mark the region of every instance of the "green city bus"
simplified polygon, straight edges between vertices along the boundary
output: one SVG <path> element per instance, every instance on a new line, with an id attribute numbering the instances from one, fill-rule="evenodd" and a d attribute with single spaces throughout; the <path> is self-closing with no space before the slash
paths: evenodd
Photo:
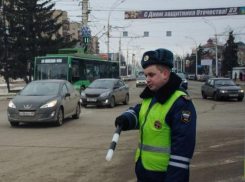
<path id="1" fill-rule="evenodd" d="M 62 79 L 67 80 L 73 84 L 76 89 L 80 92 L 88 86 L 93 80 L 101 78 L 119 78 L 119 65 L 118 61 L 110 61 L 103 59 L 103 57 L 95 55 L 87 54 L 84 53 L 83 49 L 79 48 L 66 48 L 60 49 L 58 54 L 48 54 L 45 56 L 36 57 L 34 64 L 34 80 L 55 79 Z"/>

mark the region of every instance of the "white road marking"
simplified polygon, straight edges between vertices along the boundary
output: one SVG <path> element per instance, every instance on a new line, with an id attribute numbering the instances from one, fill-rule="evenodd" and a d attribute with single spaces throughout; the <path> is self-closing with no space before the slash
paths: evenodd
<path id="1" fill-rule="evenodd" d="M 190 165 L 192 169 L 193 168 L 205 168 L 217 166 L 229 164 L 239 162 L 243 162 L 244 158 L 244 156 L 234 156 L 236 157 L 232 157 L 227 159 L 223 159 L 217 160 L 213 162 L 205 162 L 201 164 L 195 164 L 197 165 L 192 164 Z"/>

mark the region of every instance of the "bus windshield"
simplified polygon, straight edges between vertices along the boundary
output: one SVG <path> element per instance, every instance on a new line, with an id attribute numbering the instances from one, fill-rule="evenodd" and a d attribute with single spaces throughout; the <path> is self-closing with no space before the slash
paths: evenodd
<path id="1" fill-rule="evenodd" d="M 57 66 L 57 64 L 38 64 L 37 67 L 37 80 L 52 79 L 62 79 L 66 80 L 67 78 L 67 65 L 63 63 L 62 63 Z"/>

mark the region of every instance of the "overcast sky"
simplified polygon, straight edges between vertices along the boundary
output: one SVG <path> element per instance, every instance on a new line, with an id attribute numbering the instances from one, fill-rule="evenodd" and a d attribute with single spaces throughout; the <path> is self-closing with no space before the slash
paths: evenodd
<path id="1" fill-rule="evenodd" d="M 107 26 L 109 11 L 111 14 L 109 22 L 112 27 L 123 27 L 127 28 L 121 29 L 112 28 L 110 32 L 111 36 L 118 37 L 120 36 L 120 32 L 125 31 L 128 31 L 128 36 L 134 37 L 137 36 L 143 36 L 144 30 L 149 32 L 149 38 L 136 38 L 132 39 L 128 38 L 122 38 L 122 48 L 124 56 L 127 57 L 127 48 L 129 51 L 129 58 L 134 53 L 139 61 L 142 55 L 145 51 L 152 50 L 159 48 L 166 48 L 170 50 L 175 54 L 184 55 L 182 54 L 191 53 L 191 49 L 195 47 L 195 42 L 204 46 L 209 38 L 214 38 L 215 31 L 213 27 L 205 22 L 206 21 L 215 26 L 218 35 L 218 40 L 219 44 L 224 44 L 227 39 L 227 34 L 230 29 L 234 31 L 235 37 L 235 42 L 241 41 L 245 42 L 245 15 L 223 16 L 210 17 L 176 18 L 171 18 L 131 20 L 124 20 L 124 11 L 151 10 L 172 10 L 195 9 L 215 8 L 236 7 L 245 7 L 245 0 L 208 0 L 204 1 L 196 0 L 89 0 L 89 8 L 91 12 L 89 16 L 89 24 L 88 24 L 92 31 L 92 35 L 96 35 L 101 36 L 100 40 L 100 52 L 107 53 L 107 47 L 106 43 L 107 39 L 106 35 L 102 36 L 107 30 Z M 81 0 L 55 0 L 56 5 L 54 9 L 60 9 L 67 12 L 70 21 L 82 22 L 82 11 Z M 119 48 L 119 38 L 110 38 L 110 52 L 118 52 Z M 172 37 L 166 37 L 166 31 L 172 31 Z M 111 11 L 110 10 L 115 2 L 118 2 L 116 7 Z M 185 37 L 187 36 L 192 37 L 194 41 Z"/>

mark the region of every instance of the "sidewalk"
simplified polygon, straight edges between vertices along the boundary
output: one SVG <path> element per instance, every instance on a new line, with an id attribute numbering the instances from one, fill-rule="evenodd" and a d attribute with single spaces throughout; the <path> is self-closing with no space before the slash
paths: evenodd
<path id="1" fill-rule="evenodd" d="M 245 81 L 241 81 L 237 80 L 235 83 L 240 85 L 241 86 L 245 86 Z"/>
<path id="2" fill-rule="evenodd" d="M 7 85 L 5 84 L 0 84 L 0 100 L 12 99 L 18 92 L 19 91 L 26 85 L 24 82 L 13 82 L 15 83 L 10 83 L 10 90 L 14 92 L 9 93 L 7 87 Z"/>

